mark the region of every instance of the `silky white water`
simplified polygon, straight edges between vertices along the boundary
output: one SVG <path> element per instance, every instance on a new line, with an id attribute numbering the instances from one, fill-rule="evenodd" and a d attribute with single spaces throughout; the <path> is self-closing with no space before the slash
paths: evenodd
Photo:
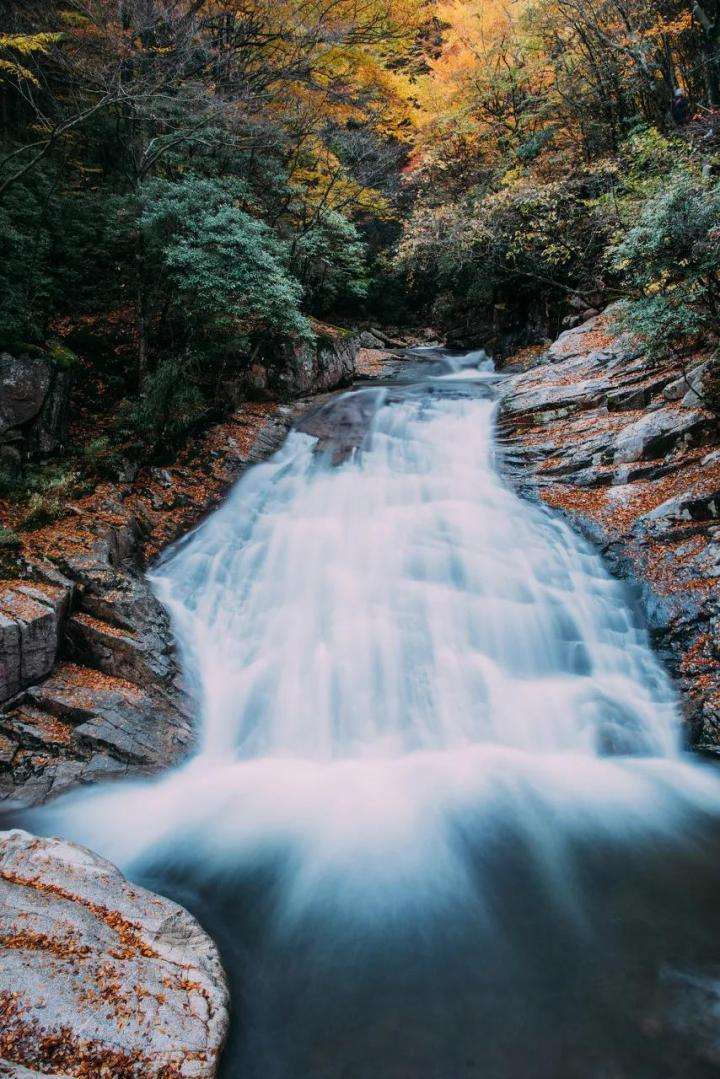
<path id="1" fill-rule="evenodd" d="M 361 446 L 334 466 L 310 435 L 293 431 L 275 457 L 245 474 L 222 507 L 164 561 L 153 575 L 154 589 L 169 611 L 198 713 L 201 745 L 193 761 L 164 778 L 74 795 L 51 809 L 53 828 L 80 839 L 136 873 L 149 864 L 196 884 L 205 897 L 222 892 L 226 933 L 239 919 L 244 875 L 262 871 L 273 886 L 268 916 L 280 940 L 310 918 L 327 937 L 371 935 L 417 924 L 470 924 L 477 958 L 527 984 L 535 957 L 522 954 L 527 912 L 512 921 L 519 873 L 532 915 L 598 938 L 597 920 L 609 912 L 605 901 L 595 907 L 585 858 L 608 882 L 625 862 L 697 850 L 698 821 L 714 817 L 720 803 L 715 775 L 682 761 L 676 700 L 623 584 L 610 577 L 599 556 L 556 515 L 518 498 L 498 472 L 495 377 L 480 353 L 412 386 L 369 389 L 372 419 Z M 362 1075 L 371 1050 L 348 1071 L 303 1071 L 292 1049 L 287 1068 L 244 1062 L 242 1076 Z M 485 1075 L 576 1074 L 570 1070 L 529 1072 L 523 1063 Z M 440 1068 L 406 1074 L 454 1079 L 461 1072 Z"/>

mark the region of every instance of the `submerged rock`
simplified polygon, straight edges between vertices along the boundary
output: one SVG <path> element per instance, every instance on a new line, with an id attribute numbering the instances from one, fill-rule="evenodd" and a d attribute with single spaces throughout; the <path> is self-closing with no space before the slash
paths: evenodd
<path id="1" fill-rule="evenodd" d="M 215 945 L 186 910 L 127 881 L 113 865 L 82 847 L 56 839 L 39 839 L 16 829 L 0 836 L 0 1075 L 112 1076 L 116 1079 L 202 1079 L 215 1075 L 228 1024 L 228 994 L 225 977 Z"/>

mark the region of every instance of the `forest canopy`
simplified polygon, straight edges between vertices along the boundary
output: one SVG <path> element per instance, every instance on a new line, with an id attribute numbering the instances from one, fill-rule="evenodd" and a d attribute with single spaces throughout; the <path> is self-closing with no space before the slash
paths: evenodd
<path id="1" fill-rule="evenodd" d="M 340 323 L 432 324 L 452 342 L 493 346 L 553 334 L 573 311 L 624 299 L 634 320 L 646 325 L 656 352 L 694 335 L 720 332 L 716 303 L 720 192 L 716 176 L 720 141 L 720 0 L 393 0 L 66 0 L 57 3 L 0 1 L 0 349 L 37 349 L 80 367 L 116 403 L 129 430 L 185 428 L 215 400 L 227 375 L 256 361 L 281 365 L 284 341 L 316 341 L 319 319 Z"/>

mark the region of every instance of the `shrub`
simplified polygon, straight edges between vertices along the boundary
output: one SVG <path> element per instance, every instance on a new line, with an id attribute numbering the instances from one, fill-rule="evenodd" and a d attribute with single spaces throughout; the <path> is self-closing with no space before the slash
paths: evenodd
<path id="1" fill-rule="evenodd" d="M 4 527 L 0 527 L 0 549 L 10 551 L 19 549 L 22 546 L 20 537 L 11 529 Z"/>
<path id="2" fill-rule="evenodd" d="M 309 324 L 300 311 L 302 287 L 288 270 L 289 247 L 270 227 L 240 208 L 247 195 L 246 187 L 237 181 L 199 178 L 191 175 L 180 181 L 155 181 L 145 186 L 140 223 L 148 259 L 158 265 L 155 276 L 170 285 L 174 318 L 183 329 L 186 342 L 192 340 L 195 352 L 243 348 L 264 337 L 296 335 L 312 338 Z"/>
<path id="3" fill-rule="evenodd" d="M 79 364 L 79 360 L 76 354 L 68 347 L 58 340 L 54 340 L 49 343 L 46 357 L 59 367 L 66 370 L 71 370 Z"/>
<path id="4" fill-rule="evenodd" d="M 356 303 L 367 296 L 368 286 L 366 267 L 366 245 L 362 242 L 354 225 L 336 211 L 325 211 L 312 226 L 294 242 L 292 264 L 295 273 L 304 286 L 307 303 L 314 312 L 320 314 Z"/>
<path id="5" fill-rule="evenodd" d="M 687 345 L 689 338 L 708 333 L 717 338 L 720 332 L 720 184 L 681 168 L 671 175 L 665 184 L 642 203 L 638 222 L 609 252 L 609 264 L 622 278 L 632 298 L 620 308 L 619 324 L 637 334 L 645 343 L 649 359 L 658 360 Z"/>
<path id="6" fill-rule="evenodd" d="M 31 497 L 26 512 L 20 523 L 20 528 L 25 531 L 41 528 L 63 517 L 66 513 L 66 505 L 65 500 L 53 494 L 35 492 Z"/>
<path id="7" fill-rule="evenodd" d="M 142 397 L 126 404 L 118 420 L 130 436 L 139 436 L 155 450 L 176 445 L 189 430 L 206 414 L 208 407 L 204 394 L 192 381 L 192 361 L 188 359 L 169 358 L 160 362 L 156 369 L 149 377 Z"/>

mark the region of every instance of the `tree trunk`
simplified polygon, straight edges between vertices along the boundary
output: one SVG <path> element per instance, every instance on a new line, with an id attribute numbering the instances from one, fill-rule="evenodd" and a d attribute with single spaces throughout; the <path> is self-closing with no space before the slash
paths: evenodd
<path id="1" fill-rule="evenodd" d="M 138 226 L 135 257 L 136 269 L 136 330 L 138 343 L 137 348 L 137 369 L 139 390 L 143 393 L 147 379 L 148 369 L 148 321 L 144 242 L 141 230 Z"/>
<path id="2" fill-rule="evenodd" d="M 713 3 L 714 10 L 710 11 L 709 5 L 703 5 L 696 1 L 693 5 L 693 13 L 699 25 L 702 36 L 700 46 L 700 50 L 703 61 L 703 73 L 706 89 L 708 106 L 713 107 L 720 107 L 720 58 L 717 53 L 720 48 L 720 13 L 717 9 L 717 3 Z"/>

